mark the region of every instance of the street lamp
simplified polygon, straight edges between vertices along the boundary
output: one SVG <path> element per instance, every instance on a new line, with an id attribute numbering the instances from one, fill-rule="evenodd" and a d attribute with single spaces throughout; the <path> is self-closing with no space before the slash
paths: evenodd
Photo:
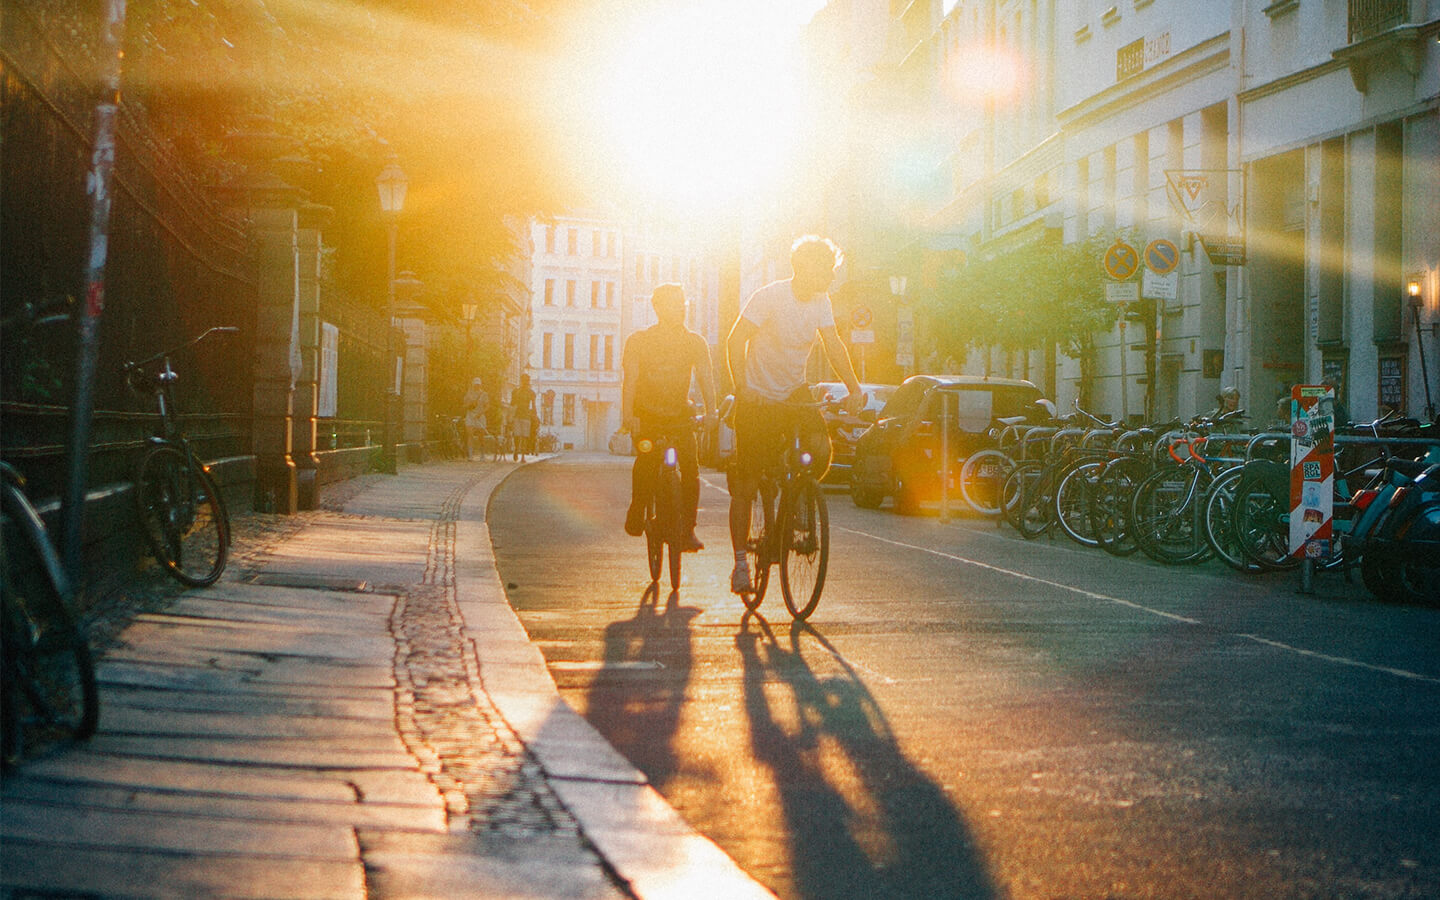
<path id="1" fill-rule="evenodd" d="M 1407 278 L 1406 289 L 1407 298 L 1411 306 L 1415 328 L 1417 348 L 1426 398 L 1425 416 L 1432 421 L 1435 417 L 1435 408 L 1432 398 L 1420 322 L 1422 311 L 1425 306 L 1423 275 L 1416 273 Z M 1435 332 L 1435 325 L 1432 324 L 1432 336 Z"/>
<path id="2" fill-rule="evenodd" d="M 392 474 L 398 471 L 396 448 L 397 417 L 403 355 L 395 330 L 396 298 L 396 246 L 399 214 L 403 207 L 408 182 L 404 172 L 392 157 L 376 178 L 380 206 L 387 223 L 387 294 L 386 325 L 387 365 L 389 381 L 385 394 L 381 471 Z"/>

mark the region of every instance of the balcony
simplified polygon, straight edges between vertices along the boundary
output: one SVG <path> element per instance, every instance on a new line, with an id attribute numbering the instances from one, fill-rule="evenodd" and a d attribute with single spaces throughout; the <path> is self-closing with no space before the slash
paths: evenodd
<path id="1" fill-rule="evenodd" d="M 1408 16 L 1409 0 L 1348 0 L 1348 43 L 1352 45 L 1376 36 L 1405 23 Z"/>
<path id="2" fill-rule="evenodd" d="M 1371 70 L 1389 60 L 1399 64 L 1413 77 L 1418 75 L 1422 55 L 1420 26 L 1409 22 L 1409 0 L 1347 0 L 1347 46 L 1333 52 L 1332 56 L 1347 63 L 1354 85 L 1359 92 L 1367 93 Z"/>

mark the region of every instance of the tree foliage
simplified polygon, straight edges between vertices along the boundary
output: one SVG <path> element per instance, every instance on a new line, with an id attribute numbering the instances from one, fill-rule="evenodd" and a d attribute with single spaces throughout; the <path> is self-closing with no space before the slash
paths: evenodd
<path id="1" fill-rule="evenodd" d="M 943 277 L 929 301 L 928 313 L 942 336 L 941 353 L 963 357 L 965 349 L 997 347 L 1007 351 L 1040 349 L 1052 344 L 1068 355 L 1079 356 L 1091 334 L 1111 328 L 1119 311 L 1105 300 L 1106 277 L 1101 262 L 1104 250 L 1123 234 L 1107 231 L 1070 244 L 1050 235 L 1021 247 L 970 259 L 967 265 Z"/>

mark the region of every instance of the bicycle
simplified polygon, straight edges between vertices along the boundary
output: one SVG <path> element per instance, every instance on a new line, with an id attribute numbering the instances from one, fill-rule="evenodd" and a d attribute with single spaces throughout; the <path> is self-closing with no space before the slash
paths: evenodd
<path id="1" fill-rule="evenodd" d="M 25 756 L 26 747 L 61 739 L 86 740 L 96 732 L 99 715 L 98 690 L 90 648 L 69 607 L 71 587 L 43 522 L 25 494 L 23 477 L 11 466 L 0 461 L 0 529 L 0 662 L 0 763 L 9 768 Z"/>
<path id="2" fill-rule="evenodd" d="M 681 513 L 682 490 L 675 436 L 681 425 L 658 428 L 658 442 L 641 440 L 636 448 L 639 453 L 659 453 L 659 471 L 653 482 L 653 490 L 647 501 L 644 522 L 649 570 L 652 585 L 658 584 L 668 545 L 669 574 L 672 590 L 678 590 L 681 578 L 681 563 L 684 539 L 688 536 L 688 529 L 683 526 Z M 702 419 L 689 419 L 683 427 L 694 429 Z"/>
<path id="3" fill-rule="evenodd" d="M 794 620 L 805 621 L 818 606 L 828 565 L 829 547 L 828 507 L 814 470 L 812 454 L 803 449 L 802 421 L 794 415 L 789 444 L 780 462 L 766 467 L 761 476 L 759 487 L 751 501 L 750 529 L 744 545 L 752 577 L 753 592 L 741 593 L 743 605 L 752 612 L 758 608 L 768 588 L 770 566 L 778 563 L 783 599 Z M 796 410 L 826 406 L 824 402 L 791 401 L 778 405 Z"/>
<path id="4" fill-rule="evenodd" d="M 238 332 L 234 326 L 218 326 L 179 346 L 123 366 L 127 382 L 135 392 L 152 395 L 160 419 L 157 433 L 148 439 L 149 446 L 141 458 L 134 481 L 134 498 L 143 536 L 160 566 L 179 582 L 192 588 L 215 584 L 226 566 L 230 541 L 230 525 L 223 499 L 206 466 L 198 459 L 177 420 L 172 388 L 178 377 L 171 365 L 170 356 L 200 343 L 212 334 Z M 153 372 L 147 369 L 158 361 L 159 365 Z"/>

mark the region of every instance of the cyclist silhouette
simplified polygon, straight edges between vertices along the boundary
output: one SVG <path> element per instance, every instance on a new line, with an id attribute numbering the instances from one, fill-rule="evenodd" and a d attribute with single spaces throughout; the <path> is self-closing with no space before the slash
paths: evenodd
<path id="1" fill-rule="evenodd" d="M 714 415 L 715 393 L 708 345 L 702 336 L 685 326 L 687 304 L 681 284 L 667 283 L 656 286 L 651 299 L 658 323 L 627 338 L 622 354 L 622 420 L 636 447 L 636 460 L 632 470 L 632 496 L 625 522 L 625 532 L 636 537 L 644 532 L 645 507 L 653 491 L 660 463 L 660 438 L 669 437 L 676 449 L 682 488 L 681 523 L 689 534 L 681 548 L 684 553 L 702 550 L 703 544 L 694 533 L 699 497 L 698 456 L 690 396 L 692 381 L 699 384 L 707 426 Z"/>

